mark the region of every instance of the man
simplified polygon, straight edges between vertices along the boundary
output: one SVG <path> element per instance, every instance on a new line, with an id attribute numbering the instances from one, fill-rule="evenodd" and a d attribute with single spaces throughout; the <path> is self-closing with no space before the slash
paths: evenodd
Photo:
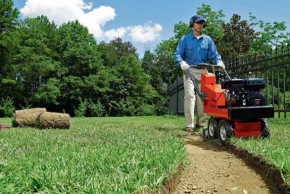
<path id="1" fill-rule="evenodd" d="M 193 83 L 190 77 L 189 71 L 190 69 L 200 89 L 200 80 L 201 74 L 204 70 L 197 67 L 197 64 L 205 63 L 207 59 L 210 59 L 212 63 L 225 68 L 225 66 L 222 60 L 220 55 L 217 51 L 216 47 L 213 41 L 209 36 L 202 34 L 202 29 L 206 27 L 206 22 L 204 18 L 200 15 L 196 15 L 191 18 L 189 23 L 189 27 L 192 28 L 192 32 L 185 35 L 179 40 L 177 47 L 174 54 L 174 60 L 178 67 L 179 65 L 183 71 L 184 91 L 184 105 L 185 125 L 186 131 L 192 131 L 199 128 L 206 129 L 206 116 L 203 110 L 203 101 L 199 96 L 195 94 L 194 87 Z M 197 103 L 197 117 L 196 124 L 194 127 L 194 118 L 195 100 Z"/>

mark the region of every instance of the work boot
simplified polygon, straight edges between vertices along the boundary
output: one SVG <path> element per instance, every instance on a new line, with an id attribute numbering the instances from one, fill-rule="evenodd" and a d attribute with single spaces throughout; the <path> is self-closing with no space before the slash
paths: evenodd
<path id="1" fill-rule="evenodd" d="M 195 129 L 199 129 L 205 127 L 203 126 L 199 126 L 201 125 L 197 124 L 195 125 Z"/>
<path id="2" fill-rule="evenodd" d="M 186 129 L 184 129 L 188 132 L 193 132 L 193 128 L 191 127 L 186 127 Z"/>

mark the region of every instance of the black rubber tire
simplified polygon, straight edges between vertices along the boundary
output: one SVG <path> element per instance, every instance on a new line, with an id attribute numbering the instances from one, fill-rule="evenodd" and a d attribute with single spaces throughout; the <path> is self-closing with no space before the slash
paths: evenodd
<path id="1" fill-rule="evenodd" d="M 203 129 L 202 132 L 202 137 L 203 141 L 207 141 L 209 137 L 208 134 L 208 130 L 207 129 Z"/>
<path id="2" fill-rule="evenodd" d="M 268 125 L 264 119 L 261 119 L 261 132 L 260 136 L 263 138 L 269 138 L 270 136 L 270 130 L 268 126 Z"/>
<path id="3" fill-rule="evenodd" d="M 226 120 L 221 120 L 218 125 L 218 132 L 220 143 L 223 145 L 228 145 L 230 142 L 230 137 L 232 137 L 232 129 L 230 123 Z"/>
<path id="4" fill-rule="evenodd" d="M 213 139 L 218 138 L 218 121 L 212 117 L 211 116 L 208 122 L 208 135 L 209 139 Z"/>

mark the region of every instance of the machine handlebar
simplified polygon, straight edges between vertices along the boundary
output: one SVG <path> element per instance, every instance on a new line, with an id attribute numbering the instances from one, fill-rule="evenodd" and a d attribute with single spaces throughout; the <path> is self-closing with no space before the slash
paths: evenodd
<path id="1" fill-rule="evenodd" d="M 220 71 L 221 68 L 223 73 L 224 71 L 224 73 L 229 80 L 231 79 L 226 70 L 222 67 L 215 65 L 207 63 L 200 63 L 194 66 L 190 66 L 190 68 L 194 68 L 199 67 L 197 68 L 211 69 L 214 75 L 215 74 L 216 76 L 219 75 Z M 201 92 L 199 88 L 198 87 L 198 86 L 195 81 L 195 79 L 190 69 L 189 70 L 188 69 L 189 73 L 189 74 L 194 85 L 194 89 L 195 91 L 202 100 L 204 100 L 206 97 L 207 96 L 206 93 Z"/>

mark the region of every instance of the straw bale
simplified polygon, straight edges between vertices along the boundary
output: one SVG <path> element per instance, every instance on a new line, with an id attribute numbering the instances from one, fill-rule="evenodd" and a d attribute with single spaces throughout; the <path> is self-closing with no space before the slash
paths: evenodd
<path id="1" fill-rule="evenodd" d="M 46 112 L 46 108 L 31 108 L 33 109 L 29 109 L 17 110 L 15 111 L 12 123 L 13 127 L 37 127 L 37 123 L 36 121 L 38 116 L 44 112 Z"/>
<path id="2" fill-rule="evenodd" d="M 46 112 L 43 112 L 43 113 L 39 115 L 37 119 L 38 127 L 38 128 L 43 129 L 69 129 L 70 127 L 70 115 L 65 113 Z"/>

